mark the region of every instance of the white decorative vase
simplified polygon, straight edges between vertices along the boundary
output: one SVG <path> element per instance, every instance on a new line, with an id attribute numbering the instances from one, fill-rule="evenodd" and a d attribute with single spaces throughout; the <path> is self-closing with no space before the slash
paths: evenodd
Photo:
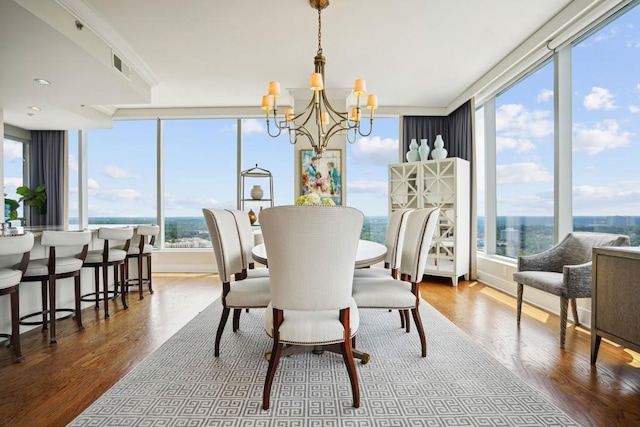
<path id="1" fill-rule="evenodd" d="M 260 185 L 254 185 L 250 192 L 251 197 L 255 200 L 259 200 L 262 199 L 263 195 L 263 190 Z"/>
<path id="2" fill-rule="evenodd" d="M 408 162 L 415 162 L 420 161 L 420 155 L 418 151 L 418 145 L 416 139 L 411 139 L 411 142 L 409 146 L 409 150 L 406 154 L 406 158 Z"/>
<path id="3" fill-rule="evenodd" d="M 428 144 L 428 139 L 420 139 L 421 143 L 419 149 L 418 149 L 421 162 L 422 161 L 428 160 L 429 152 L 430 152 L 430 148 Z"/>
<path id="4" fill-rule="evenodd" d="M 434 143 L 434 148 L 431 152 L 431 155 L 432 159 L 445 159 L 447 156 L 447 151 L 444 147 L 444 142 L 441 135 L 437 135 L 435 140 Z"/>

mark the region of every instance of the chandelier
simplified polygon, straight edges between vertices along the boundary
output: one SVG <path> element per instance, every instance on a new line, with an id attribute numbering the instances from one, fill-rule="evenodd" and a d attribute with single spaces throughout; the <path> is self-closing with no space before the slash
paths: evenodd
<path id="1" fill-rule="evenodd" d="M 336 135 L 346 135 L 346 140 L 350 143 L 355 143 L 358 135 L 365 137 L 371 134 L 373 126 L 374 110 L 378 108 L 377 97 L 371 94 L 367 98 L 366 108 L 370 110 L 369 127 L 367 134 L 363 132 L 361 126 L 361 100 L 366 94 L 366 82 L 362 79 L 356 79 L 353 89 L 356 102 L 349 112 L 341 112 L 335 109 L 328 101 L 324 87 L 324 74 L 325 58 L 323 54 L 321 43 L 321 11 L 329 5 L 329 0 L 309 0 L 310 6 L 318 11 L 318 50 L 314 59 L 315 71 L 311 76 L 310 83 L 310 88 L 313 92 L 313 96 L 304 111 L 295 113 L 293 108 L 287 108 L 282 118 L 278 118 L 277 99 L 281 95 L 279 82 L 269 82 L 268 95 L 263 96 L 261 108 L 266 112 L 267 133 L 272 137 L 278 137 L 284 131 L 288 132 L 290 144 L 296 144 L 298 136 L 303 136 L 308 139 L 317 156 L 321 157 L 332 137 Z M 273 120 L 275 129 L 269 123 Z"/>

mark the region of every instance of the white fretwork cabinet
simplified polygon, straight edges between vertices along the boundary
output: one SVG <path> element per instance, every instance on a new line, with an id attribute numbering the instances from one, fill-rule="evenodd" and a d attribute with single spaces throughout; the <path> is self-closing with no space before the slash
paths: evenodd
<path id="1" fill-rule="evenodd" d="M 469 276 L 470 251 L 470 166 L 468 161 L 458 158 L 447 158 L 447 159 L 405 163 L 389 165 L 388 175 L 389 181 L 389 212 L 404 208 L 418 208 L 441 207 L 439 225 L 434 235 L 433 244 L 424 274 L 451 278 L 453 286 L 457 286 L 459 277 L 463 275 L 467 281 Z"/>

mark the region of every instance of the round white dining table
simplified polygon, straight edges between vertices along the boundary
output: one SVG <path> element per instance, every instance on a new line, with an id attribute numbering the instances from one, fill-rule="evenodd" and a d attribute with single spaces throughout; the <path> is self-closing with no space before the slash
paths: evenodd
<path id="1" fill-rule="evenodd" d="M 361 239 L 359 242 L 356 257 L 355 268 L 366 268 L 384 260 L 387 251 L 386 246 L 379 243 Z M 257 244 L 252 250 L 252 257 L 257 262 L 264 265 L 268 265 L 268 258 L 265 245 L 263 244 Z"/>

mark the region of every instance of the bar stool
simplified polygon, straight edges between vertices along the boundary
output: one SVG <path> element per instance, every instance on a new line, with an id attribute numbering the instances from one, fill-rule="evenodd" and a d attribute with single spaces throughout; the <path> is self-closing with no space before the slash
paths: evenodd
<path id="1" fill-rule="evenodd" d="M 80 272 L 88 251 L 88 245 L 91 239 L 91 231 L 54 231 L 46 230 L 42 232 L 41 241 L 42 246 L 48 249 L 48 258 L 30 260 L 22 282 L 40 282 L 42 293 L 42 311 L 29 314 L 20 318 L 20 324 L 27 325 L 37 325 L 42 324 L 43 331 L 47 330 L 50 323 L 50 344 L 56 344 L 56 321 L 75 315 L 79 331 L 84 329 L 81 318 L 81 289 Z M 74 278 L 75 290 L 75 309 L 61 308 L 56 308 L 56 283 L 57 279 L 73 278 Z M 43 316 L 41 321 L 29 321 L 25 320 L 39 315 Z M 69 315 L 57 319 L 56 312 L 69 312 Z"/>
<path id="2" fill-rule="evenodd" d="M 17 362 L 23 362 L 25 359 L 21 352 L 19 316 L 19 285 L 26 270 L 29 260 L 30 252 L 33 247 L 34 241 L 34 235 L 28 232 L 23 235 L 17 236 L 4 236 L 0 237 L 0 295 L 11 295 L 11 334 L 0 334 L 0 337 L 8 338 L 12 346 Z"/>
<path id="3" fill-rule="evenodd" d="M 143 285 L 147 282 L 149 291 L 153 295 L 152 280 L 152 255 L 155 239 L 159 232 L 159 225 L 138 225 L 135 230 L 133 240 L 134 243 L 130 246 L 126 256 L 126 264 L 125 268 L 126 280 L 125 279 L 127 293 L 129 285 L 138 286 L 140 299 L 144 299 L 143 292 Z M 137 262 L 137 278 L 133 279 L 129 279 L 129 259 L 135 258 Z M 143 273 L 143 259 L 146 259 L 146 264 L 147 278 L 145 279 Z"/>
<path id="4" fill-rule="evenodd" d="M 95 308 L 99 309 L 100 291 L 100 271 L 102 268 L 102 289 L 104 304 L 104 317 L 109 318 L 108 295 L 112 294 L 115 300 L 118 294 L 119 284 L 123 307 L 128 309 L 126 301 L 124 289 L 125 273 L 125 261 L 127 253 L 133 233 L 133 228 L 129 227 L 121 227 L 115 228 L 101 227 L 98 231 L 98 239 L 104 240 L 103 249 L 89 251 L 83 265 L 85 267 L 94 269 L 95 291 L 81 296 L 81 301 L 95 301 Z M 113 291 L 109 290 L 108 270 L 111 265 L 113 267 L 114 287 Z"/>

